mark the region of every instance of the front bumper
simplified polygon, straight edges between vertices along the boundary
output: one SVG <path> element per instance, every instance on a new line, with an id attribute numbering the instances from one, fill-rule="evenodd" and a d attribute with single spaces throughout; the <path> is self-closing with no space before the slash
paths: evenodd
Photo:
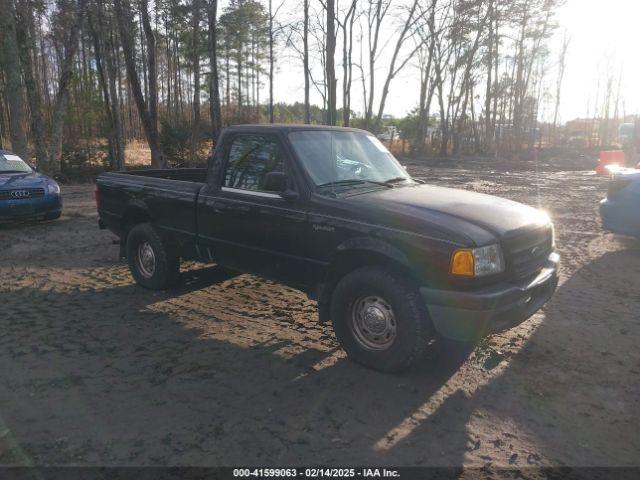
<path id="1" fill-rule="evenodd" d="M 54 216 L 61 213 L 62 209 L 62 199 L 61 195 L 47 194 L 43 197 L 30 199 L 12 200 L 4 200 L 0 201 L 0 222 L 7 222 L 37 218 L 41 218 L 47 216 Z"/>
<path id="2" fill-rule="evenodd" d="M 601 201 L 599 206 L 603 229 L 618 234 L 632 236 L 640 238 L 640 211 L 637 206 L 638 198 L 625 196 L 619 199 L 605 199 Z"/>
<path id="3" fill-rule="evenodd" d="M 476 291 L 455 291 L 441 290 L 422 287 L 420 291 L 426 304 L 432 321 L 437 332 L 445 338 L 464 341 L 471 341 L 487 334 L 511 328 L 529 318 L 543 306 L 552 296 L 558 283 L 559 256 L 554 252 L 549 258 L 547 264 L 534 279 L 522 284 L 499 284 Z"/>

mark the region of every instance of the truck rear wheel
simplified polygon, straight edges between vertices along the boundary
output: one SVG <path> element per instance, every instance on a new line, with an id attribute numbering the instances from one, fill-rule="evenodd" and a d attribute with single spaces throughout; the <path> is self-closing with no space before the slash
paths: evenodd
<path id="1" fill-rule="evenodd" d="M 132 228 L 127 237 L 126 254 L 130 270 L 136 282 L 143 287 L 155 290 L 160 290 L 168 288 L 176 284 L 179 278 L 179 257 L 174 246 L 160 236 L 152 225 L 145 223 Z"/>
<path id="2" fill-rule="evenodd" d="M 351 359 L 361 364 L 382 372 L 396 372 L 404 370 L 421 357 L 434 334 L 427 310 L 415 285 L 411 281 L 392 271 L 379 267 L 363 267 L 348 274 L 339 281 L 332 295 L 331 308 L 331 316 L 336 336 Z"/>

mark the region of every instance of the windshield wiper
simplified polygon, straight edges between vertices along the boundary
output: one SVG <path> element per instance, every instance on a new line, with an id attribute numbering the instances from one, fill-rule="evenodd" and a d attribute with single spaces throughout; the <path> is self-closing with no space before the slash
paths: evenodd
<path id="1" fill-rule="evenodd" d="M 383 186 L 389 188 L 393 188 L 393 185 L 386 182 L 382 182 L 378 181 L 362 179 L 343 179 L 345 180 L 340 180 L 324 183 L 317 186 L 318 188 L 322 187 L 337 186 L 345 185 L 344 186 L 365 184 L 368 183 Z"/>
<path id="2" fill-rule="evenodd" d="M 384 183 L 389 184 L 397 183 L 401 181 L 408 181 L 413 179 L 410 177 L 398 176 L 400 177 L 395 177 L 385 181 Z"/>
<path id="3" fill-rule="evenodd" d="M 0 170 L 0 174 L 7 173 L 28 173 L 27 171 L 17 170 Z"/>

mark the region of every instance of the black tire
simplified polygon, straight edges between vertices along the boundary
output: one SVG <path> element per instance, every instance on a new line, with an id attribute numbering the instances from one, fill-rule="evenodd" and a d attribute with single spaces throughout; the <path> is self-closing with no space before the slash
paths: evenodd
<path id="1" fill-rule="evenodd" d="M 382 372 L 398 372 L 406 369 L 423 355 L 429 342 L 434 338 L 434 331 L 426 308 L 414 282 L 397 273 L 381 267 L 371 266 L 352 271 L 339 281 L 333 293 L 331 303 L 331 316 L 336 337 L 351 359 L 363 365 Z M 390 344 L 385 346 L 375 345 L 375 349 L 365 346 L 359 337 L 370 337 L 376 332 L 356 333 L 356 330 L 366 330 L 366 326 L 358 327 L 356 318 L 364 319 L 366 315 L 356 315 L 356 311 L 367 305 L 378 306 L 373 301 L 390 308 L 390 320 L 384 321 L 396 332 L 388 335 L 394 337 Z M 390 341 L 383 336 L 376 339 L 373 343 Z"/>
<path id="2" fill-rule="evenodd" d="M 180 260 L 175 247 L 168 241 L 162 238 L 151 224 L 143 223 L 135 226 L 128 232 L 126 246 L 126 255 L 130 271 L 136 282 L 143 287 L 154 290 L 163 290 L 175 285 L 179 281 Z M 153 258 L 147 255 L 150 251 Z M 144 255 L 145 261 L 141 260 Z"/>
<path id="3" fill-rule="evenodd" d="M 44 216 L 45 220 L 55 220 L 60 218 L 62 212 L 56 212 L 54 213 L 49 213 Z"/>

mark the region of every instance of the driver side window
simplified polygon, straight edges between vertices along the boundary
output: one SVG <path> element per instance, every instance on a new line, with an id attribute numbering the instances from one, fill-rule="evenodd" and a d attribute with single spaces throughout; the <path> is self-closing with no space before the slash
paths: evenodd
<path id="1" fill-rule="evenodd" d="M 228 156 L 224 178 L 223 187 L 254 191 L 273 192 L 273 187 L 269 184 L 270 173 L 279 173 L 284 175 L 285 171 L 284 154 L 277 140 L 268 136 L 256 135 L 239 135 L 233 139 L 228 151 Z"/>

